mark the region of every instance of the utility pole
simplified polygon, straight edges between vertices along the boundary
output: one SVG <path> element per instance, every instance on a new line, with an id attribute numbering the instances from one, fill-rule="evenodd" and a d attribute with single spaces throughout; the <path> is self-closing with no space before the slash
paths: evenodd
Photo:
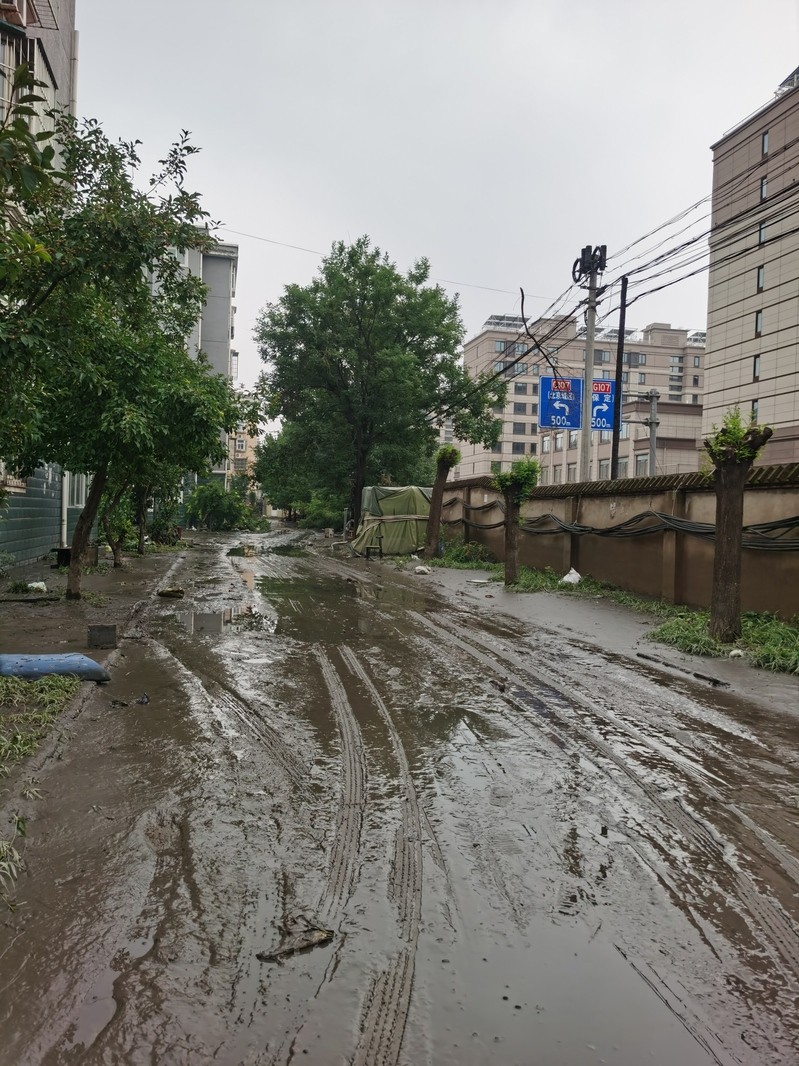
<path id="1" fill-rule="evenodd" d="M 660 394 L 656 389 L 652 389 L 648 394 L 648 398 L 650 402 L 650 413 L 648 419 L 643 420 L 643 424 L 649 427 L 650 436 L 649 439 L 649 467 L 648 476 L 652 477 L 656 476 L 656 459 L 657 427 L 659 423 L 657 412 L 658 399 Z"/>
<path id="2" fill-rule="evenodd" d="M 606 245 L 594 247 L 587 245 L 581 251 L 580 258 L 575 261 L 572 271 L 573 280 L 577 283 L 584 277 L 588 276 L 588 297 L 586 315 L 586 328 L 583 388 L 580 469 L 580 481 L 585 482 L 589 480 L 592 433 L 591 425 L 593 367 L 593 356 L 595 332 L 595 321 L 597 301 L 597 274 L 604 271 L 606 262 Z"/>
<path id="3" fill-rule="evenodd" d="M 615 375 L 615 401 L 612 437 L 610 479 L 615 480 L 618 476 L 619 445 L 623 400 L 622 382 L 623 372 L 623 359 L 625 340 L 626 312 L 626 302 L 628 283 L 628 277 L 624 275 L 621 279 L 620 312 L 619 319 L 619 333 L 617 347 Z"/>

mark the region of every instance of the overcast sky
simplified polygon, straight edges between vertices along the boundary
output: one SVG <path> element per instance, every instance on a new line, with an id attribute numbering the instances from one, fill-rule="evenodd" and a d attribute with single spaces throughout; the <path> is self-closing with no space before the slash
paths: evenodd
<path id="1" fill-rule="evenodd" d="M 280 297 L 284 284 L 309 282 L 333 241 L 368 234 L 404 271 L 417 257 L 429 257 L 432 276 L 460 295 L 467 336 L 475 334 L 490 313 L 519 313 L 518 286 L 530 296 L 525 310 L 533 318 L 570 284 L 571 265 L 584 243 L 606 244 L 611 255 L 710 193 L 712 142 L 771 98 L 779 83 L 799 64 L 799 0 L 234 0 L 136 0 L 76 0 L 80 47 L 78 95 L 80 113 L 100 120 L 109 135 L 144 141 L 143 157 L 156 160 L 183 128 L 203 150 L 192 162 L 189 184 L 200 190 L 222 238 L 240 244 L 236 348 L 241 352 L 240 380 L 251 385 L 261 368 L 252 332 L 260 308 Z M 629 309 L 628 326 L 663 320 L 685 328 L 706 328 L 706 274 L 646 297 Z"/>

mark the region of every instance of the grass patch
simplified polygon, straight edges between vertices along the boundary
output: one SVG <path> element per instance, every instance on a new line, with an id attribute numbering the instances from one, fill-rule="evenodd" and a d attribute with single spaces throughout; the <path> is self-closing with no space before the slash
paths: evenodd
<path id="1" fill-rule="evenodd" d="M 650 634 L 650 639 L 672 645 L 688 653 L 726 658 L 733 649 L 743 651 L 753 666 L 778 672 L 799 674 L 799 618 L 784 621 L 769 613 L 747 612 L 742 617 L 742 637 L 734 644 L 722 644 L 712 639 L 708 634 L 709 616 L 707 612 L 682 610 Z"/>
<path id="2" fill-rule="evenodd" d="M 441 567 L 459 569 L 486 569 L 493 570 L 501 567 L 491 552 L 483 545 L 477 542 L 448 541 L 445 545 L 444 555 L 424 561 L 427 565 Z"/>
<path id="3" fill-rule="evenodd" d="M 49 676 L 32 680 L 13 677 L 0 677 L 0 776 L 7 776 L 14 763 L 33 754 L 63 708 L 76 693 L 80 683 L 77 677 Z"/>

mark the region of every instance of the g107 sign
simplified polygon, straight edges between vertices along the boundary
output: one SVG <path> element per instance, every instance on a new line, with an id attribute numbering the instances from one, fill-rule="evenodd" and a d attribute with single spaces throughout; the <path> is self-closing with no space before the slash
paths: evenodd
<path id="1" fill-rule="evenodd" d="M 539 424 L 541 428 L 582 429 L 582 408 L 583 378 L 567 378 L 541 377 L 539 384 Z M 612 430 L 615 404 L 615 381 L 603 379 L 592 380 L 591 407 L 591 430 Z"/>
<path id="2" fill-rule="evenodd" d="M 539 425 L 544 428 L 580 429 L 582 422 L 581 416 L 583 383 L 582 378 L 565 378 L 541 377 L 539 381 Z"/>
<path id="3" fill-rule="evenodd" d="M 616 392 L 616 383 L 612 380 L 601 379 L 592 381 L 591 430 L 610 431 L 613 427 Z"/>

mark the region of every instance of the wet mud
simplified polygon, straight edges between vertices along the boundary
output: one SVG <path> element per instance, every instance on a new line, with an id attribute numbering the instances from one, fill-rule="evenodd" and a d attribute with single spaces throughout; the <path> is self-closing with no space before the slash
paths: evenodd
<path id="1" fill-rule="evenodd" d="M 606 606 L 519 597 L 470 583 L 471 574 L 400 574 L 391 563 L 342 558 L 323 539 L 279 530 L 266 536 L 212 537 L 171 564 L 167 579 L 186 593 L 179 603 L 150 598 L 114 663 L 111 685 L 95 689 L 54 757 L 40 767 L 37 799 L 27 801 L 30 835 L 18 909 L 0 924 L 0 1046 L 8 1063 L 463 1064 L 794 1064 L 799 1052 L 799 684 L 668 654 L 643 642 L 639 617 Z"/>

